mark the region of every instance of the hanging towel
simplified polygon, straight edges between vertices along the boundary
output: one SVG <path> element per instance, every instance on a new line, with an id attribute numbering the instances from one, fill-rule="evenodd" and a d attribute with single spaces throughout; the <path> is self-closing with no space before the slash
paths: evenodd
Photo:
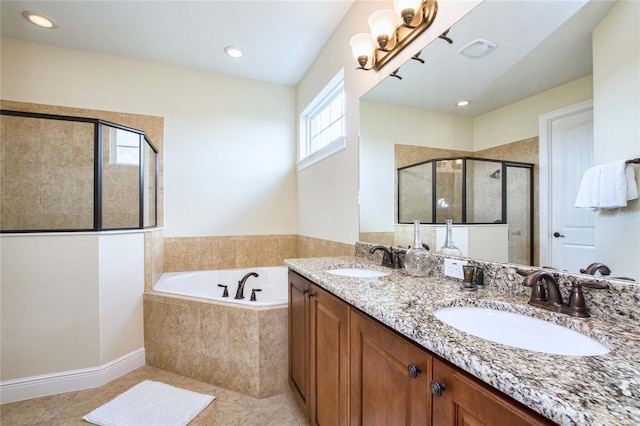
<path id="1" fill-rule="evenodd" d="M 593 210 L 597 210 L 599 205 L 598 191 L 601 171 L 601 166 L 595 166 L 586 170 L 582 178 L 577 197 L 575 203 L 575 207 L 582 208 L 588 208 Z"/>
<path id="2" fill-rule="evenodd" d="M 575 206 L 582 208 L 590 208 L 594 210 L 601 209 L 611 209 L 623 207 L 627 206 L 627 200 L 638 199 L 638 191 L 633 168 L 631 164 L 626 164 L 625 160 L 618 160 L 607 164 L 593 167 L 587 170 L 583 176 L 578 194 L 576 198 Z"/>
<path id="3" fill-rule="evenodd" d="M 627 201 L 632 200 L 638 199 L 639 194 L 638 193 L 638 187 L 635 178 L 635 174 L 633 164 L 625 164 L 625 170 L 627 193 Z"/>
<path id="4" fill-rule="evenodd" d="M 600 180 L 598 190 L 599 203 L 598 207 L 602 209 L 611 209 L 627 206 L 627 182 L 625 172 L 625 160 L 619 160 L 601 166 Z"/>

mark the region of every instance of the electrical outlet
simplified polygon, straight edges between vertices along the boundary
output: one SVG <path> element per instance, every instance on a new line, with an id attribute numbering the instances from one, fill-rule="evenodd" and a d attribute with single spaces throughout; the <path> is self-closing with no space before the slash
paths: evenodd
<path id="1" fill-rule="evenodd" d="M 444 258 L 444 272 L 443 270 L 444 275 L 455 278 L 462 279 L 464 278 L 463 274 L 463 270 L 462 266 L 467 265 L 467 261 L 456 260 Z"/>

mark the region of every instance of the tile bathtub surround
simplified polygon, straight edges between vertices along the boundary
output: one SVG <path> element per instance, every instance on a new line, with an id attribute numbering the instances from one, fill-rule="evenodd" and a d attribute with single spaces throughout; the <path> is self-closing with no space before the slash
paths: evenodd
<path id="1" fill-rule="evenodd" d="M 243 306 L 220 302 L 211 302 L 198 299 L 147 292 L 144 296 L 144 326 L 146 357 L 147 364 L 258 398 L 268 397 L 286 392 L 288 388 L 287 306 L 261 307 Z"/>
<path id="2" fill-rule="evenodd" d="M 163 229 L 156 229 L 145 233 L 145 238 L 144 242 L 145 246 L 145 291 L 151 290 L 164 271 L 164 242 Z"/>
<path id="3" fill-rule="evenodd" d="M 361 244 L 357 252 L 362 256 L 286 260 L 289 267 L 352 305 L 427 349 L 561 425 L 640 424 L 640 359 L 636 356 L 640 346 L 640 324 L 629 311 L 632 305 L 638 310 L 638 290 L 628 283 L 610 280 L 612 297 L 626 300 L 612 309 L 595 314 L 590 318 L 576 318 L 551 312 L 528 305 L 528 294 L 518 294 L 522 277 L 516 275 L 513 265 L 502 265 L 479 262 L 490 273 L 486 289 L 468 293 L 460 289 L 461 282 L 436 276 L 423 278 L 410 277 L 402 270 L 393 270 L 379 265 L 379 259 L 371 260 L 364 257 L 366 250 Z M 434 309 L 452 306 L 473 306 L 513 311 L 559 324 L 592 337 L 612 349 L 608 354 L 588 357 L 566 356 L 537 353 L 493 343 L 460 331 L 437 320 L 432 313 Z M 382 278 L 364 279 L 337 277 L 324 271 L 338 267 L 364 267 L 383 270 L 391 274 Z M 586 296 L 592 308 L 600 303 L 592 297 L 600 290 L 593 290 Z"/>
<path id="4" fill-rule="evenodd" d="M 297 235 L 248 235 L 242 236 L 173 237 L 165 237 L 164 242 L 164 272 L 175 272 L 220 269 L 240 268 L 283 265 L 284 259 L 301 257 L 337 256 L 353 254 L 354 244 L 347 244 Z"/>

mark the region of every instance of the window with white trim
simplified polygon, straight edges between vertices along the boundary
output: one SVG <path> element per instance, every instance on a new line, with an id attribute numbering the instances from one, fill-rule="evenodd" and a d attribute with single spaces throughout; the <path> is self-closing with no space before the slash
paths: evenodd
<path id="1" fill-rule="evenodd" d="M 298 169 L 302 169 L 323 159 L 345 148 L 346 144 L 345 125 L 345 105 L 344 82 L 344 73 L 342 69 L 318 95 L 300 115 L 300 157 L 298 163 Z"/>

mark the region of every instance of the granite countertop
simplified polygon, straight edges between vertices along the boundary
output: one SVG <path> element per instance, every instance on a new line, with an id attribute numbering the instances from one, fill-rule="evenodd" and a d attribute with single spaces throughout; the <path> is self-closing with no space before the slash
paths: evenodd
<path id="1" fill-rule="evenodd" d="M 462 291 L 460 281 L 434 277 L 418 278 L 406 275 L 405 271 L 386 268 L 361 257 L 341 257 L 297 259 L 285 260 L 287 266 L 335 295 L 429 350 L 557 423 L 563 425 L 640 425 L 640 327 L 635 323 L 597 317 L 575 318 L 527 305 L 528 299 L 488 288 L 472 292 Z M 511 347 L 485 340 L 458 330 L 438 320 L 432 313 L 436 309 L 451 306 L 476 306 L 520 313 L 559 324 L 594 338 L 612 350 L 604 355 L 583 357 L 546 354 Z M 343 267 L 363 267 L 389 272 L 387 276 L 376 278 L 350 278 L 328 274 L 325 270 Z"/>

